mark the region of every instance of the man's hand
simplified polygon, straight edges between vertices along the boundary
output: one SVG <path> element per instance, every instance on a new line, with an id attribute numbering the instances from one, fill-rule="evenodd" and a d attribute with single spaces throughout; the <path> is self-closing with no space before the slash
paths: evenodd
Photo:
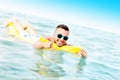
<path id="1" fill-rule="evenodd" d="M 87 53 L 83 48 L 79 53 L 78 51 L 78 55 L 84 57 L 88 56 L 87 55 Z"/>
<path id="2" fill-rule="evenodd" d="M 53 42 L 46 42 L 48 43 L 43 43 L 43 47 L 46 48 L 52 48 L 52 46 Z"/>

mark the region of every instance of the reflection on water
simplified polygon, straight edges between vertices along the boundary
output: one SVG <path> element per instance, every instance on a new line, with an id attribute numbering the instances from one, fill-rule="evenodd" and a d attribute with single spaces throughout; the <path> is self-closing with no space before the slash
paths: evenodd
<path id="1" fill-rule="evenodd" d="M 63 71 L 62 67 L 61 67 L 56 64 L 47 64 L 47 65 L 40 63 L 37 64 L 38 69 L 38 73 L 41 75 L 51 77 L 60 77 L 64 75 L 64 69 Z"/>
<path id="2" fill-rule="evenodd" d="M 80 58 L 79 62 L 76 64 L 77 71 L 75 72 L 79 72 L 78 73 L 83 71 L 85 66 L 86 66 L 86 58 Z"/>
<path id="3" fill-rule="evenodd" d="M 51 62 L 57 63 L 61 63 L 63 60 L 63 56 L 64 52 L 63 51 L 59 51 L 51 50 L 52 51 L 41 49 L 35 49 L 34 53 L 35 51 L 35 55 L 36 54 L 40 56 L 40 57 L 43 61 L 47 61 L 53 63 Z"/>
<path id="4" fill-rule="evenodd" d="M 51 77 L 60 77 L 64 75 L 65 75 L 63 68 L 59 65 L 63 60 L 63 56 L 62 58 L 63 54 L 63 52 L 59 51 L 48 51 L 40 49 L 38 50 L 36 49 L 35 53 L 41 57 L 41 59 L 36 65 L 38 70 L 36 72 L 40 74 L 41 75 Z"/>
<path id="5" fill-rule="evenodd" d="M 35 55 L 36 54 L 40 56 L 40 61 L 37 63 L 36 64 L 37 70 L 33 70 L 36 72 L 40 74 L 41 75 L 49 77 L 58 77 L 56 78 L 67 75 L 68 71 L 67 73 L 66 71 L 63 67 L 65 66 L 62 66 L 67 64 L 64 64 L 64 62 L 63 58 L 64 52 L 60 51 L 49 51 L 41 49 L 36 49 L 35 51 Z M 79 62 L 75 64 L 77 65 L 73 66 L 77 69 L 75 69 L 76 74 L 82 72 L 84 67 L 86 64 L 85 58 L 80 58 Z M 69 65 L 68 66 L 69 68 Z"/>

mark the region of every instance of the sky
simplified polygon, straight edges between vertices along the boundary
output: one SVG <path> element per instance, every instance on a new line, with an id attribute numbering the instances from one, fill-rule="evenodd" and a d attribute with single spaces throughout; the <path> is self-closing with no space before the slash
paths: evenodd
<path id="1" fill-rule="evenodd" d="M 97 29 L 102 29 L 115 32 L 120 32 L 118 31 L 120 28 L 120 0 L 0 0 L 0 9 L 6 9 L 14 11 L 16 11 L 28 14 L 36 15 L 42 17 L 43 17 L 54 20 L 67 22 L 84 26 L 88 27 L 99 28 Z"/>

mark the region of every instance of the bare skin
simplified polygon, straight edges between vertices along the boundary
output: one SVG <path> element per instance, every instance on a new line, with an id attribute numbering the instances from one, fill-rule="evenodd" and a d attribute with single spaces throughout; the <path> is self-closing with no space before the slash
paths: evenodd
<path id="1" fill-rule="evenodd" d="M 36 41 L 33 45 L 35 48 L 52 48 L 52 44 L 55 43 L 60 47 L 67 45 L 70 45 L 66 43 L 68 42 L 67 41 L 63 39 L 58 38 L 57 35 L 58 34 L 62 34 L 64 36 L 69 36 L 69 31 L 66 30 L 61 28 L 57 28 L 53 34 L 52 37 L 46 37 L 44 38 L 50 41 L 45 43 L 40 42 L 40 40 Z M 25 31 L 25 29 L 28 33 L 35 34 L 36 34 L 36 32 L 28 22 L 25 23 L 25 25 L 21 25 L 17 19 L 10 19 L 12 20 L 8 20 L 4 25 L 4 27 L 7 27 L 8 23 L 11 22 L 15 25 L 19 33 L 20 35 L 20 33 Z M 83 49 L 81 51 L 77 53 L 79 56 L 86 57 L 87 55 L 86 51 Z"/>
<path id="2" fill-rule="evenodd" d="M 69 31 L 67 31 L 61 28 L 59 28 L 57 29 L 56 30 L 53 34 L 53 37 L 47 37 L 45 38 L 51 42 L 43 43 L 39 41 L 41 40 L 39 40 L 34 44 L 32 45 L 36 48 L 51 48 L 53 43 L 55 43 L 60 47 L 66 45 L 70 45 L 66 43 L 68 42 L 62 39 L 57 38 L 56 34 L 59 33 L 65 36 L 69 36 Z M 87 55 L 85 50 L 83 48 L 81 51 L 77 53 L 79 56 L 86 57 Z"/>
<path id="3" fill-rule="evenodd" d="M 13 24 L 14 25 L 15 25 L 19 33 L 19 34 L 25 31 L 25 29 L 28 33 L 35 34 L 36 34 L 36 32 L 32 27 L 26 20 L 24 25 L 21 25 L 18 20 L 14 18 L 15 19 L 11 19 L 4 23 L 3 26 L 6 27 L 8 26 L 8 23 L 12 22 Z"/>

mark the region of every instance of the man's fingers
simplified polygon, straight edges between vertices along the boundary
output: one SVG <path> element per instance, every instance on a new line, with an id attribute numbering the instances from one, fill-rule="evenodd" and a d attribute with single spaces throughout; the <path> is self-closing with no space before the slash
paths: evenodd
<path id="1" fill-rule="evenodd" d="M 44 48 L 51 48 L 53 43 L 54 42 L 46 42 L 48 43 L 44 43 Z"/>
<path id="2" fill-rule="evenodd" d="M 52 48 L 53 42 L 50 42 L 50 48 Z"/>

